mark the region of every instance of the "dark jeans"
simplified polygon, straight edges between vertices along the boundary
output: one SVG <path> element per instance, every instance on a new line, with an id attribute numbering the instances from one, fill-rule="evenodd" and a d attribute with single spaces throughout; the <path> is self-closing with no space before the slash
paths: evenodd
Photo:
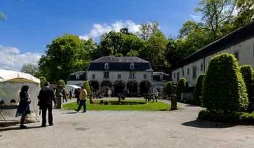
<path id="1" fill-rule="evenodd" d="M 46 125 L 46 113 L 48 109 L 48 121 L 49 125 L 52 125 L 53 123 L 52 106 L 53 105 L 48 105 L 48 106 L 44 108 L 43 106 L 42 111 L 42 125 Z"/>
<path id="2" fill-rule="evenodd" d="M 23 125 L 25 121 L 26 114 L 24 114 L 21 116 L 20 125 Z"/>
<path id="3" fill-rule="evenodd" d="M 86 112 L 86 100 L 80 100 L 79 105 L 77 110 L 78 112 L 81 108 L 83 104 L 84 112 Z"/>

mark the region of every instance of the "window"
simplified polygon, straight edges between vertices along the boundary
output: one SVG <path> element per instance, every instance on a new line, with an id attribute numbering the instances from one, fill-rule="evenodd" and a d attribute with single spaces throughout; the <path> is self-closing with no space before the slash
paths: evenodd
<path id="1" fill-rule="evenodd" d="M 177 72 L 177 82 L 180 78 L 180 74 L 181 73 Z"/>
<path id="2" fill-rule="evenodd" d="M 147 79 L 147 74 L 144 74 L 144 79 Z"/>
<path id="3" fill-rule="evenodd" d="M 174 74 L 174 78 L 176 78 L 175 73 Z"/>
<path id="4" fill-rule="evenodd" d="M 104 68 L 105 69 L 109 69 L 109 67 L 108 63 L 105 63 Z"/>
<path id="5" fill-rule="evenodd" d="M 135 79 L 135 73 L 134 72 L 130 72 L 129 75 L 130 80 L 131 79 Z"/>
<path id="6" fill-rule="evenodd" d="M 204 68 L 203 66 L 203 63 L 201 63 L 200 68 L 202 72 Z"/>
<path id="7" fill-rule="evenodd" d="M 109 72 L 104 72 L 104 78 L 109 78 Z"/>
<path id="8" fill-rule="evenodd" d="M 134 63 L 131 63 L 130 65 L 130 69 L 133 70 L 134 70 Z"/>
<path id="9" fill-rule="evenodd" d="M 196 73 L 197 67 L 195 65 L 193 68 L 193 78 L 196 78 L 197 74 Z"/>
<path id="10" fill-rule="evenodd" d="M 234 53 L 235 58 L 239 61 L 239 52 L 238 51 Z"/>
<path id="11" fill-rule="evenodd" d="M 76 75 L 76 80 L 79 80 L 80 79 L 80 75 Z"/>
<path id="12" fill-rule="evenodd" d="M 118 74 L 118 79 L 121 79 L 121 74 Z"/>
<path id="13" fill-rule="evenodd" d="M 189 71 L 190 72 L 188 67 L 187 72 L 188 76 L 189 75 Z"/>
<path id="14" fill-rule="evenodd" d="M 163 81 L 163 75 L 160 75 L 160 81 Z"/>
<path id="15" fill-rule="evenodd" d="M 184 69 L 182 69 L 182 74 L 184 77 Z"/>
<path id="16" fill-rule="evenodd" d="M 92 79 L 95 79 L 95 74 L 92 74 Z"/>

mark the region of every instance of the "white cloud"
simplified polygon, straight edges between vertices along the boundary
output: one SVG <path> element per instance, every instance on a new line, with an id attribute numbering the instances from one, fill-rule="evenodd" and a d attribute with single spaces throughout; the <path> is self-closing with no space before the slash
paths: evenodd
<path id="1" fill-rule="evenodd" d="M 134 33 L 138 31 L 140 25 L 137 24 L 130 20 L 126 20 L 128 21 L 116 21 L 112 24 L 109 24 L 111 25 L 104 23 L 106 24 L 93 24 L 93 27 L 89 34 L 86 34 L 79 36 L 80 38 L 86 40 L 90 38 L 92 38 L 92 39 L 100 37 L 102 34 L 107 33 L 113 30 L 119 32 L 121 28 L 123 28 L 125 27 L 129 29 L 129 33 L 130 32 Z"/>
<path id="2" fill-rule="evenodd" d="M 28 52 L 24 53 L 20 53 L 20 50 L 14 47 L 12 47 L 0 45 L 0 58 L 1 56 L 0 65 L 0 69 L 8 69 L 13 70 L 20 71 L 20 70 L 24 63 L 25 64 L 31 63 L 33 64 L 37 64 L 37 63 L 40 58 L 42 54 L 38 53 L 34 53 Z"/>
<path id="3" fill-rule="evenodd" d="M 197 22 L 201 22 L 202 21 L 202 17 L 200 15 L 196 15 L 190 14 L 190 18 L 191 17 L 193 21 Z"/>

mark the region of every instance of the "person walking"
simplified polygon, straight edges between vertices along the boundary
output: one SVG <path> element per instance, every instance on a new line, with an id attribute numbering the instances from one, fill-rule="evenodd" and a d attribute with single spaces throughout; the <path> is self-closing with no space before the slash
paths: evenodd
<path id="1" fill-rule="evenodd" d="M 83 111 L 85 114 L 86 110 L 86 104 L 87 96 L 87 92 L 84 88 L 84 86 L 81 86 L 79 98 L 80 102 L 79 103 L 78 109 L 76 110 L 78 113 L 83 105 L 84 110 Z"/>
<path id="2" fill-rule="evenodd" d="M 62 91 L 63 99 L 63 103 L 64 101 L 67 102 L 67 93 L 65 88 L 63 88 Z"/>
<path id="3" fill-rule="evenodd" d="M 49 87 L 51 83 L 47 82 L 45 84 L 45 87 L 40 90 L 40 92 L 38 96 L 40 109 L 42 110 L 42 123 L 41 127 L 46 127 L 46 114 L 48 109 L 48 120 L 49 126 L 52 126 L 53 124 L 52 106 L 52 100 L 56 106 L 56 103 L 54 91 L 53 89 Z"/>
<path id="4" fill-rule="evenodd" d="M 30 98 L 30 96 L 28 92 L 29 86 L 25 85 L 24 86 L 23 85 L 19 94 L 20 100 L 17 110 L 16 115 L 16 117 L 21 116 L 20 124 L 20 128 L 22 129 L 27 128 L 24 124 L 26 115 L 30 113 L 30 109 L 29 104 L 31 103 Z"/>

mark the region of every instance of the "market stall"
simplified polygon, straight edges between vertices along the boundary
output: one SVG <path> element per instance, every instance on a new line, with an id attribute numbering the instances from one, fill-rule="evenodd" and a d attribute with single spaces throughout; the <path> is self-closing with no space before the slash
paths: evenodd
<path id="1" fill-rule="evenodd" d="M 0 107 L 2 116 L 0 116 L 0 120 L 3 121 L 4 119 L 9 120 L 19 120 L 20 116 L 19 118 L 15 118 L 16 110 L 13 106 L 17 106 L 19 102 L 19 93 L 23 85 L 28 85 L 29 87 L 29 91 L 31 102 L 30 106 L 31 112 L 28 116 L 27 120 L 30 122 L 36 122 L 38 118 L 38 111 L 39 109 L 37 105 L 38 101 L 37 97 L 40 90 L 40 79 L 36 78 L 33 76 L 29 74 L 15 71 L 8 70 L 4 70 L 0 69 Z"/>

